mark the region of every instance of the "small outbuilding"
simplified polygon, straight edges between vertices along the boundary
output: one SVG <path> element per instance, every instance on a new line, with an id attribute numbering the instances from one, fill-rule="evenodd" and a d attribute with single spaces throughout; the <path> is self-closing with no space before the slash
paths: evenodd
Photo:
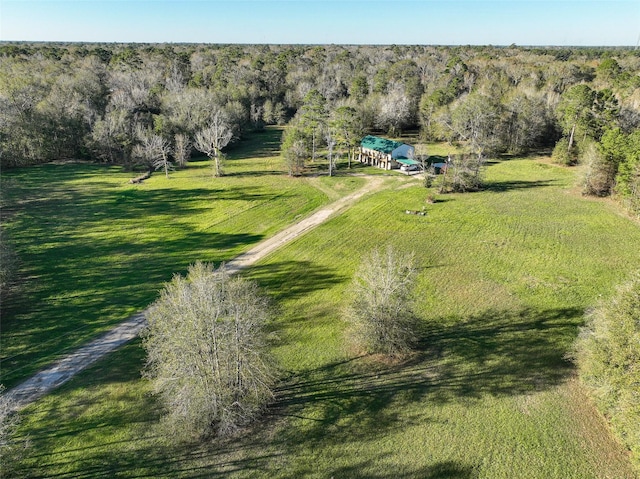
<path id="1" fill-rule="evenodd" d="M 358 158 L 361 163 L 365 163 L 372 166 L 377 166 L 388 170 L 400 168 L 403 165 L 408 165 L 419 164 L 413 160 L 415 151 L 414 147 L 407 144 L 376 136 L 368 135 L 362 139 Z"/>

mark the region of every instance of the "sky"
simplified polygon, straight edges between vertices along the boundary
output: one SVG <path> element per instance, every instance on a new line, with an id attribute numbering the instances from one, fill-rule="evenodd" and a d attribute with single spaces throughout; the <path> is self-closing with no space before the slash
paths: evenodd
<path id="1" fill-rule="evenodd" d="M 640 0 L 505 0 L 495 1 L 473 0 L 278 0 L 0 0 L 0 41 L 118 42 L 175 43 L 362 44 L 481 45 L 636 46 L 640 41 Z"/>

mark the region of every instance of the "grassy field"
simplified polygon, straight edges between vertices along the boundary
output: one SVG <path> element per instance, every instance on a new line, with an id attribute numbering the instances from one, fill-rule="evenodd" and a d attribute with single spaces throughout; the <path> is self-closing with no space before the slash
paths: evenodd
<path id="1" fill-rule="evenodd" d="M 273 129 L 252 137 L 231 151 L 224 178 L 213 178 L 209 161 L 192 162 L 187 169 L 172 172 L 168 180 L 160 171 L 138 186 L 127 183 L 136 173 L 125 172 L 119 167 L 84 164 L 52 164 L 3 172 L 2 181 L 4 223 L 22 263 L 21 292 L 2 302 L 2 357 L 0 382 L 9 387 L 49 363 L 58 356 L 75 348 L 145 307 L 153 300 L 162 284 L 196 260 L 218 263 L 232 258 L 328 201 L 329 195 L 339 196 L 358 187 L 363 180 L 355 178 L 341 178 L 334 187 L 317 188 L 312 184 L 321 180 L 290 179 L 284 175 L 278 150 L 281 131 Z"/>
<path id="2" fill-rule="evenodd" d="M 130 344 L 24 411 L 21 433 L 31 439 L 32 447 L 15 474 L 31 477 L 222 477 L 479 478 L 635 478 L 624 449 L 618 445 L 574 378 L 574 370 L 565 357 L 582 322 L 582 314 L 600 295 L 609 295 L 640 263 L 640 228 L 607 202 L 581 198 L 574 189 L 574 171 L 550 165 L 542 159 L 514 159 L 490 164 L 487 170 L 488 189 L 479 193 L 440 196 L 423 217 L 403 213 L 423 208 L 428 193 L 416 178 L 390 177 L 385 190 L 368 198 L 263 261 L 248 272 L 278 303 L 280 312 L 274 325 L 278 337 L 274 348 L 283 370 L 283 380 L 264 420 L 236 439 L 211 441 L 201 445 L 167 446 L 157 434 L 158 409 L 139 373 L 144 357 L 138 341 Z M 420 350 L 400 363 L 362 355 L 350 348 L 340 312 L 348 300 L 350 279 L 361 257 L 373 247 L 391 243 L 399 249 L 416 251 L 422 268 L 415 290 L 423 323 Z M 349 188 L 344 179 L 321 179 L 322 187 L 335 191 Z"/>

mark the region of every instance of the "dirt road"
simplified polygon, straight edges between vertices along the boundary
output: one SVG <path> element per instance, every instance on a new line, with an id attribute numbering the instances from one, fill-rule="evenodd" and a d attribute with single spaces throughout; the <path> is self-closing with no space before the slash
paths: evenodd
<path id="1" fill-rule="evenodd" d="M 59 360 L 8 392 L 15 399 L 16 409 L 21 409 L 40 398 L 51 390 L 65 383 L 76 374 L 114 350 L 136 337 L 144 326 L 144 312 L 140 312 L 123 322 L 107 333 L 81 348 Z M 279 248 L 299 237 L 322 223 L 335 214 L 351 205 L 363 196 L 379 188 L 384 180 L 381 176 L 367 177 L 367 183 L 359 190 L 328 205 L 306 218 L 264 241 L 245 253 L 228 262 L 226 266 L 228 271 L 233 274 L 253 264 Z"/>

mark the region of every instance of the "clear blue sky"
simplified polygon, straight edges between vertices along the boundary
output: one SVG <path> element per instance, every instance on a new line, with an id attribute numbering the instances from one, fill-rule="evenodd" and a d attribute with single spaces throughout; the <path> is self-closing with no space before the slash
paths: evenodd
<path id="1" fill-rule="evenodd" d="M 0 40 L 9 41 L 160 42 L 229 43 L 376 44 L 403 44 L 584 45 L 615 45 L 636 46 L 640 37 L 640 0 L 504 0 L 500 1 L 462 0 L 382 0 L 378 1 L 352 0 L 343 1 L 333 0 L 219 0 L 0 0 Z"/>

